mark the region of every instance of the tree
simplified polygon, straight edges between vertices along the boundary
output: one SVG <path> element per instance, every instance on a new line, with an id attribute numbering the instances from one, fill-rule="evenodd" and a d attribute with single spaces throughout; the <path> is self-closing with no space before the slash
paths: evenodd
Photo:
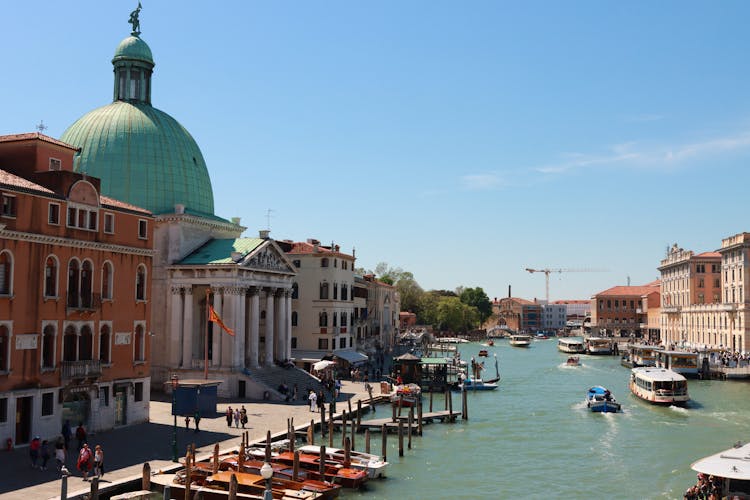
<path id="1" fill-rule="evenodd" d="M 492 314 L 492 304 L 488 297 L 481 287 L 477 287 L 475 288 L 464 288 L 460 296 L 460 301 L 463 303 L 476 308 L 479 314 L 480 324 L 483 324 Z"/>
<path id="2" fill-rule="evenodd" d="M 449 330 L 455 332 L 464 332 L 476 328 L 479 322 L 479 314 L 476 308 L 463 303 L 456 297 L 439 297 L 437 305 L 437 325 L 440 330 Z"/>

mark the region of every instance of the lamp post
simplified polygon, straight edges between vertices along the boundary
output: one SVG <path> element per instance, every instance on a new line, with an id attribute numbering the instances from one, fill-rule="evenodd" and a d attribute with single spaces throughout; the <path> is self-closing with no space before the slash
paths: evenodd
<path id="1" fill-rule="evenodd" d="M 173 462 L 178 462 L 177 439 L 177 417 L 175 405 L 176 401 L 176 390 L 179 385 L 179 379 L 177 374 L 173 374 L 171 378 L 172 392 L 172 412 L 174 420 L 173 421 L 173 427 L 172 448 Z"/>
<path id="2" fill-rule="evenodd" d="M 263 500 L 273 500 L 273 497 L 271 487 L 271 479 L 273 475 L 273 468 L 268 462 L 264 462 L 263 466 L 260 468 L 260 472 L 261 476 L 266 480 L 265 489 L 263 497 Z"/>

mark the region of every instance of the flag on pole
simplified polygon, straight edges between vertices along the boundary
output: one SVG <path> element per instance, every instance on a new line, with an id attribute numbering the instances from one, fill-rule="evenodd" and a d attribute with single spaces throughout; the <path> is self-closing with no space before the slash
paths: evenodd
<path id="1" fill-rule="evenodd" d="M 225 332 L 232 336 L 236 333 L 231 329 L 226 326 L 222 320 L 215 311 L 213 307 L 209 303 L 209 321 L 219 324 L 217 325 L 222 328 Z"/>

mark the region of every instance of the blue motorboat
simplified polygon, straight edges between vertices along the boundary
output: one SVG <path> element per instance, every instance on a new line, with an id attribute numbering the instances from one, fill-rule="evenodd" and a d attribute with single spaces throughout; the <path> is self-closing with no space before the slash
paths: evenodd
<path id="1" fill-rule="evenodd" d="M 498 384 L 493 382 L 485 381 L 484 380 L 471 377 L 467 377 L 458 386 L 459 390 L 475 391 L 480 390 L 484 391 L 489 390 L 494 390 L 498 388 Z"/>
<path id="2" fill-rule="evenodd" d="M 587 404 L 588 408 L 593 412 L 613 413 L 621 411 L 621 406 L 614 398 L 609 390 L 601 386 L 594 386 L 589 389 L 586 396 Z"/>

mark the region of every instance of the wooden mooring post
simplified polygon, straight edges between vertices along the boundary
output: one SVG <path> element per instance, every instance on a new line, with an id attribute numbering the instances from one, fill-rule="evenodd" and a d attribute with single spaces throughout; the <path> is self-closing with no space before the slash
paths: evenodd
<path id="1" fill-rule="evenodd" d="M 399 450 L 398 452 L 400 457 L 404 457 L 403 428 L 403 421 L 399 418 L 398 425 L 398 446 Z"/>
<path id="2" fill-rule="evenodd" d="M 299 475 L 299 464 L 300 454 L 299 450 L 294 452 L 293 467 L 293 472 L 292 479 L 297 482 Z M 323 480 L 325 479 L 320 479 Z"/>
<path id="3" fill-rule="evenodd" d="M 383 457 L 383 460 L 386 460 L 387 452 L 387 429 L 386 424 L 383 424 L 381 428 L 381 437 L 382 441 L 381 448 L 381 453 Z"/>
<path id="4" fill-rule="evenodd" d="M 359 430 L 361 422 L 362 408 L 362 404 L 361 400 L 358 399 L 357 404 L 357 410 L 356 429 L 358 433 L 360 431 Z"/>
<path id="5" fill-rule="evenodd" d="M 326 452 L 326 447 L 321 445 L 320 452 L 319 472 L 321 479 L 321 480 L 325 481 L 325 474 Z"/>
<path id="6" fill-rule="evenodd" d="M 435 392 L 431 390 L 430 392 L 429 405 L 429 412 L 432 413 L 433 411 L 433 392 Z"/>
<path id="7" fill-rule="evenodd" d="M 369 454 L 370 452 L 370 430 L 366 428 L 365 433 L 365 438 L 364 436 L 365 442 L 365 452 Z"/>
<path id="8" fill-rule="evenodd" d="M 150 465 L 147 461 L 143 466 L 142 473 L 142 479 L 141 490 L 150 490 L 151 483 L 150 479 L 151 475 L 151 469 Z"/>
<path id="9" fill-rule="evenodd" d="M 342 442 L 341 446 L 343 449 L 347 434 L 347 425 L 347 421 L 346 414 L 342 415 L 342 429 L 341 427 L 342 435 Z"/>
<path id="10" fill-rule="evenodd" d="M 465 387 L 464 387 L 462 391 L 462 419 L 464 420 L 468 420 L 468 404 L 467 391 Z"/>
<path id="11" fill-rule="evenodd" d="M 417 404 L 418 431 L 418 435 L 422 437 L 423 427 L 423 408 L 421 399 L 420 399 Z"/>
<path id="12" fill-rule="evenodd" d="M 408 429 L 407 433 L 408 437 L 408 449 L 411 449 L 412 439 L 412 431 L 414 415 L 414 409 L 413 405 L 410 409 L 408 416 Z"/>
<path id="13" fill-rule="evenodd" d="M 236 500 L 237 496 L 238 488 L 238 482 L 236 474 L 232 473 L 230 477 L 229 487 L 228 494 L 228 500 Z"/>
<path id="14" fill-rule="evenodd" d="M 354 450 L 355 448 L 355 421 L 356 420 L 352 419 L 351 424 L 351 433 L 350 431 L 351 439 L 351 449 Z"/>
<path id="15" fill-rule="evenodd" d="M 328 438 L 328 446 L 332 448 L 333 448 L 333 443 L 334 425 L 333 420 L 329 420 L 328 425 L 329 423 Z"/>
<path id="16" fill-rule="evenodd" d="M 321 431 L 321 440 L 325 438 L 327 428 L 326 421 L 326 416 L 324 408 L 320 413 Z"/>

